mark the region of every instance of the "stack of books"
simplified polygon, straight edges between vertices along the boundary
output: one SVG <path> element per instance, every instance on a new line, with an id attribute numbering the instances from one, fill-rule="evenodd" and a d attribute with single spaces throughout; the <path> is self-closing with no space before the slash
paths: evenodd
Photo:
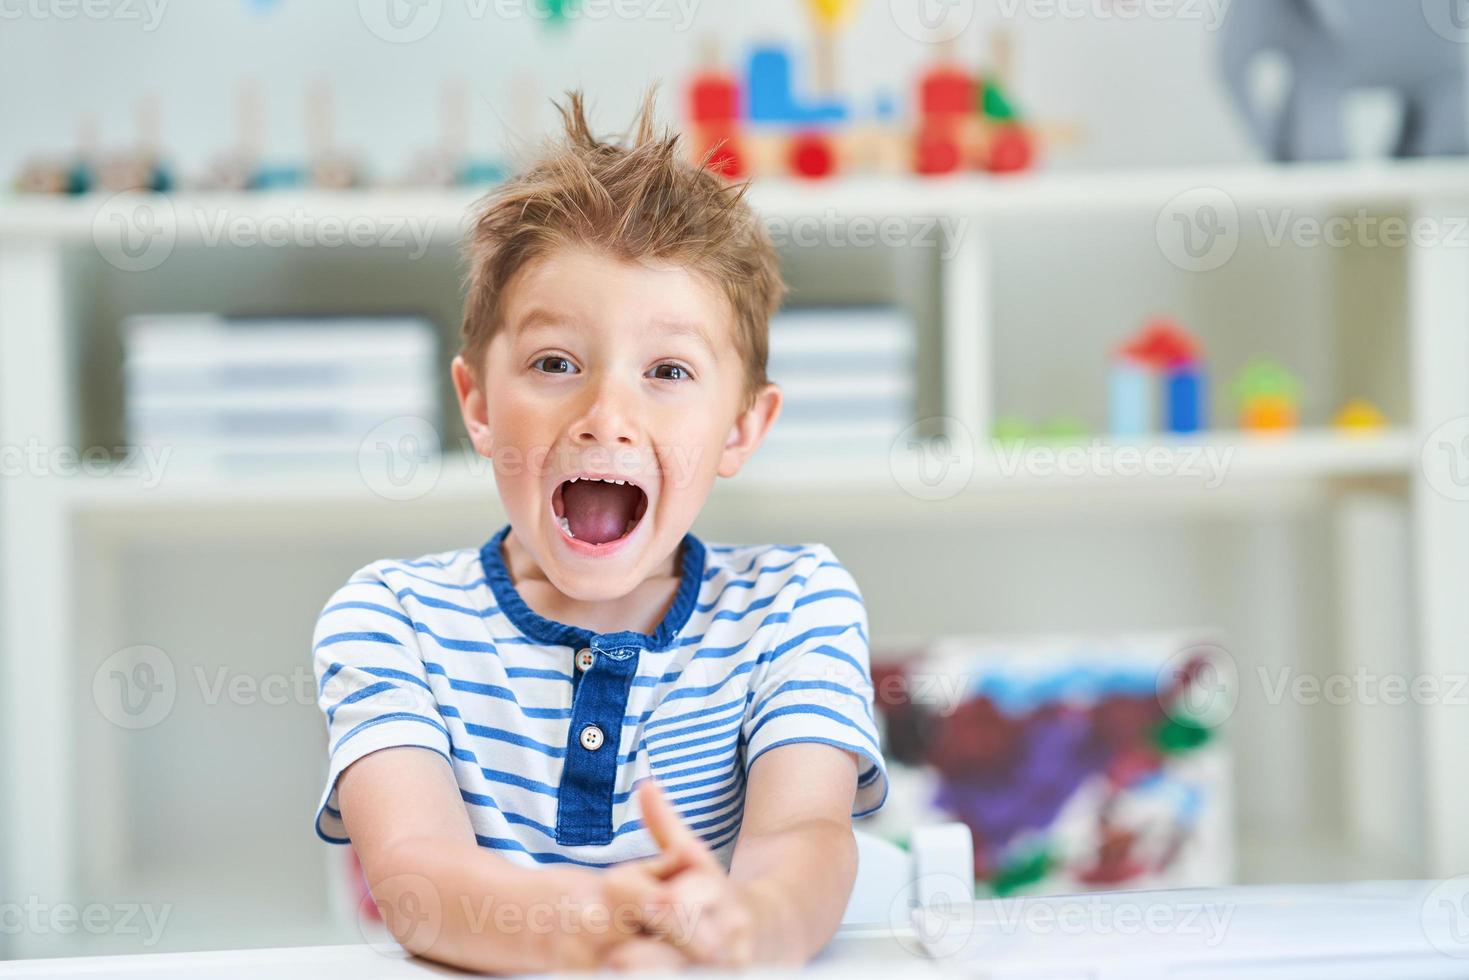
<path id="1" fill-rule="evenodd" d="M 151 315 L 131 317 L 123 323 L 126 438 L 134 445 L 169 449 L 171 466 L 240 472 L 291 469 L 312 471 L 357 465 L 360 448 L 374 430 L 397 419 L 423 420 L 434 433 L 440 431 L 437 332 L 428 320 L 411 317 L 234 318 L 211 315 Z"/>
<path id="2" fill-rule="evenodd" d="M 914 326 L 910 316 L 895 307 L 810 307 L 783 311 L 771 321 L 769 375 L 782 388 L 785 397 L 781 415 L 761 453 L 809 457 L 825 455 L 887 455 L 896 437 L 914 421 Z"/>

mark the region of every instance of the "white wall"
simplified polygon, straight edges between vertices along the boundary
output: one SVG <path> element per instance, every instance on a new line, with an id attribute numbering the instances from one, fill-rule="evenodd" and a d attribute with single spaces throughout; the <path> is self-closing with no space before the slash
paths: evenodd
<path id="1" fill-rule="evenodd" d="M 29 154 L 67 152 L 74 144 L 79 116 L 94 114 L 103 146 L 127 145 L 135 134 L 136 103 L 150 93 L 160 100 L 165 145 L 185 171 L 196 170 L 233 139 L 234 95 L 239 79 L 258 78 L 266 93 L 268 145 L 287 159 L 304 151 L 304 91 L 311 80 L 328 79 L 336 91 L 337 129 L 343 144 L 361 151 L 374 168 L 392 175 L 434 135 L 438 92 L 445 76 L 459 74 L 471 83 L 477 102 L 475 141 L 486 152 L 500 147 L 515 78 L 533 76 L 541 101 L 571 86 L 584 85 L 594 97 L 598 125 L 621 129 L 646 81 L 663 77 L 674 87 L 698 61 L 702 43 L 714 37 L 730 58 L 756 38 L 786 38 L 806 48 L 811 32 L 801 4 L 788 0 L 615 0 L 647 12 L 640 20 L 606 17 L 555 31 L 533 16 L 497 17 L 496 9 L 515 11 L 533 0 L 425 0 L 442 5 L 437 28 L 415 43 L 387 43 L 367 29 L 360 8 L 381 10 L 385 1 L 235 0 L 87 0 L 116 15 L 106 19 L 59 19 L 72 0 L 0 0 L 0 174 L 8 177 Z M 974 16 L 954 48 L 972 59 L 988 55 L 993 25 L 1005 24 L 1016 37 L 1019 100 L 1039 119 L 1084 123 L 1086 142 L 1057 159 L 1060 166 L 1235 162 L 1254 156 L 1216 80 L 1214 10 L 1226 0 L 1179 0 L 1177 17 L 1161 19 L 1047 16 L 1049 10 L 1126 8 L 1125 0 L 1066 0 L 1058 6 L 1033 0 L 960 0 L 954 9 Z M 865 0 L 841 41 L 842 78 L 863 106 L 884 86 L 906 103 L 915 73 L 934 49 L 904 34 L 892 12 L 912 0 Z M 613 0 L 583 0 L 586 9 L 609 9 Z"/>

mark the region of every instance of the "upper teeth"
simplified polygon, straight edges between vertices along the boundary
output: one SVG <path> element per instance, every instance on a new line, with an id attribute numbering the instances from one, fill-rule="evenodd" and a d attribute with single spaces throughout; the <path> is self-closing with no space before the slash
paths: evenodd
<path id="1" fill-rule="evenodd" d="M 580 480 L 586 480 L 590 482 L 600 482 L 618 485 L 624 485 L 631 481 L 624 480 L 587 477 L 573 477 L 568 481 L 574 483 Z"/>

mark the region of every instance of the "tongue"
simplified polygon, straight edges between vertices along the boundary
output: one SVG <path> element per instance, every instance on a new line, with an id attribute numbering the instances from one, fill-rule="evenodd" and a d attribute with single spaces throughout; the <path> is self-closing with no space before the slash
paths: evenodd
<path id="1" fill-rule="evenodd" d="M 613 484 L 583 480 L 563 485 L 562 491 L 563 510 L 572 534 L 576 539 L 595 544 L 603 544 L 622 537 L 634 516 L 642 491 L 630 484 L 620 486 Z"/>

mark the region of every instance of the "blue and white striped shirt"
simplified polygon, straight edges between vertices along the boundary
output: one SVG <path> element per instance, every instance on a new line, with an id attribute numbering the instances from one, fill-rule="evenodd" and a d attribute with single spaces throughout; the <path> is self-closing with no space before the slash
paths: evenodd
<path id="1" fill-rule="evenodd" d="M 503 563 L 500 546 L 508 527 L 483 546 L 406 561 L 377 561 L 356 572 L 322 610 L 314 635 L 313 660 L 329 741 L 329 776 L 316 819 L 317 834 L 331 843 L 349 843 L 336 801 L 337 778 L 349 764 L 378 749 L 410 745 L 438 752 L 450 762 L 479 843 L 521 864 L 567 862 L 601 867 L 651 855 L 657 850 L 642 824 L 633 790 L 638 779 L 657 777 L 689 825 L 727 866 L 741 822 L 748 768 L 765 750 L 795 742 L 823 742 L 852 752 L 861 759 L 853 816 L 876 812 L 887 794 L 887 779 L 873 716 L 866 615 L 856 583 L 825 546 L 707 547 L 691 534 L 683 540 L 681 586 L 655 633 L 597 633 L 544 619 L 522 601 Z"/>

